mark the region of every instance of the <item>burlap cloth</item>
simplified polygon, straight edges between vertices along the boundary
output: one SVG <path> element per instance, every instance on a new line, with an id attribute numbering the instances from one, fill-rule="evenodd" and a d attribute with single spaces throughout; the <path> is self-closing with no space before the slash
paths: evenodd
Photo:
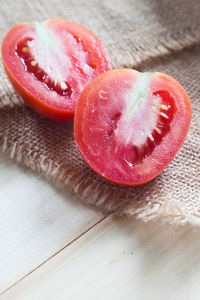
<path id="1" fill-rule="evenodd" d="M 64 187 L 70 188 L 82 199 L 108 211 L 133 216 L 145 221 L 154 220 L 160 218 L 175 224 L 185 224 L 200 225 L 200 161 L 199 157 L 200 139 L 200 104 L 200 4 L 199 0 L 170 0 L 166 1 L 146 0 L 141 1 L 121 0 L 112 1 L 82 0 L 76 1 L 50 0 L 30 1 L 16 0 L 2 1 L 0 8 L 0 36 L 1 40 L 7 31 L 15 24 L 31 20 L 41 20 L 51 18 L 66 18 L 80 23 L 90 29 L 101 39 L 109 54 L 114 68 L 130 67 L 143 71 L 151 70 L 165 72 L 178 79 L 188 92 L 192 102 L 193 116 L 191 127 L 187 138 L 179 153 L 163 173 L 150 183 L 137 187 L 126 187 L 113 184 L 99 177 L 88 167 L 81 157 L 75 145 L 73 134 L 73 122 L 67 123 L 58 123 L 46 120 L 27 108 L 15 92 L 8 80 L 1 64 L 0 69 L 0 142 L 3 151 L 7 151 L 12 159 L 19 161 Z"/>

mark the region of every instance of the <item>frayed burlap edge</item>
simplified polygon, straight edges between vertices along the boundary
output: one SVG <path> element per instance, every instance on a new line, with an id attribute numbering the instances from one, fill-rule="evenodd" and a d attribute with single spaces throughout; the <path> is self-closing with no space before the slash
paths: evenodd
<path id="1" fill-rule="evenodd" d="M 10 146 L 8 139 L 4 137 L 0 134 L 1 151 L 6 153 L 11 159 L 30 168 L 35 172 L 37 172 L 45 179 L 51 182 L 61 189 L 66 188 L 77 195 L 79 199 L 96 206 L 105 211 L 120 216 L 126 215 L 126 216 L 140 220 L 146 223 L 152 221 L 161 221 L 161 223 L 169 223 L 177 228 L 180 226 L 189 225 L 193 228 L 196 228 L 200 226 L 200 218 L 193 215 L 186 214 L 182 211 L 181 207 L 167 202 L 163 204 L 157 204 L 148 203 L 141 207 L 141 202 L 127 201 L 128 191 L 126 195 L 124 191 L 120 193 L 116 190 L 108 189 L 101 190 L 94 182 L 89 182 L 82 184 L 83 178 L 85 175 L 77 173 L 73 168 L 63 168 L 62 164 L 55 166 L 48 156 L 45 156 L 40 160 L 35 161 L 36 154 L 32 152 L 27 152 L 24 146 L 19 145 L 17 142 Z M 120 199 L 120 204 L 122 201 L 124 206 L 116 204 L 118 203 L 117 199 Z M 115 199 L 112 201 L 109 199 Z"/>

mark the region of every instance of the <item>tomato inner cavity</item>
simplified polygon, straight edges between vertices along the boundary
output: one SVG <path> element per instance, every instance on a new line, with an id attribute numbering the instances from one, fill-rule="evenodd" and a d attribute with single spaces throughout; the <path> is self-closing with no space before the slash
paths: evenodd
<path id="1" fill-rule="evenodd" d="M 141 75 L 143 78 L 139 78 L 130 92 L 125 94 L 125 105 L 121 112 L 115 112 L 110 122 L 108 134 L 108 138 L 116 139 L 114 152 L 120 157 L 130 166 L 140 163 L 143 159 L 147 157 L 152 153 L 156 146 L 160 144 L 162 140 L 170 130 L 170 124 L 176 111 L 175 101 L 170 93 L 166 90 L 161 90 L 151 93 L 149 89 L 149 74 L 145 73 Z M 124 151 L 124 146 L 129 151 Z"/>
<path id="2" fill-rule="evenodd" d="M 22 40 L 17 44 L 16 53 L 21 59 L 24 65 L 26 70 L 36 77 L 39 81 L 44 82 L 45 85 L 51 90 L 52 90 L 56 91 L 59 95 L 64 96 L 70 97 L 72 93 L 72 89 L 67 81 L 63 81 L 59 82 L 56 80 L 52 80 L 48 74 L 42 69 L 32 55 L 30 47 L 28 46 L 28 42 L 34 40 L 31 38 L 26 38 Z"/>
<path id="3" fill-rule="evenodd" d="M 168 92 L 164 90 L 159 90 L 161 91 L 154 92 L 153 95 L 158 97 L 161 98 L 160 110 L 156 112 L 158 113 L 158 119 L 156 124 L 151 134 L 149 134 L 147 138 L 145 143 L 140 146 L 133 145 L 134 159 L 134 163 L 138 163 L 146 157 L 150 155 L 152 153 L 156 146 L 160 144 L 163 139 L 167 134 L 170 130 L 170 124 L 173 118 L 174 113 L 176 109 L 175 107 L 174 100 Z"/>
<path id="4" fill-rule="evenodd" d="M 26 71 L 30 73 L 41 82 L 45 85 L 47 89 L 54 91 L 61 96 L 64 96 L 70 99 L 75 87 L 76 92 L 82 90 L 87 83 L 94 77 L 95 68 L 88 63 L 88 52 L 84 50 L 81 41 L 65 30 L 63 37 L 59 37 L 42 22 L 35 22 L 36 35 L 32 38 L 28 37 L 24 38 L 17 43 L 15 53 L 21 60 L 24 65 Z"/>

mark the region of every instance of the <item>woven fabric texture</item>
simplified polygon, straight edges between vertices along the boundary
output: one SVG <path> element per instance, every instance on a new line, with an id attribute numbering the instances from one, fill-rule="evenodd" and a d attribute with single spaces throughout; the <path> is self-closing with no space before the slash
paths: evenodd
<path id="1" fill-rule="evenodd" d="M 159 71 L 167 73 L 180 81 L 187 91 L 192 101 L 193 115 L 191 127 L 186 141 L 173 161 L 162 174 L 150 183 L 137 187 L 127 187 L 114 184 L 107 181 L 95 174 L 84 162 L 75 144 L 73 134 L 73 122 L 65 123 L 58 123 L 44 119 L 29 109 L 14 91 L 6 76 L 1 62 L 0 69 L 0 76 L 1 80 L 0 89 L 0 140 L 2 151 L 7 151 L 13 160 L 19 161 L 61 186 L 70 188 L 82 199 L 108 211 L 136 217 L 144 221 L 154 220 L 158 218 L 176 224 L 184 224 L 189 223 L 195 226 L 200 225 L 200 161 L 199 157 L 200 141 L 200 122 L 199 118 L 200 106 L 200 18 L 200 1 L 175 0 L 157 1 L 148 0 L 138 1 L 125 0 L 99 1 L 65 1 L 57 0 L 25 1 L 20 0 L 16 1 L 9 0 L 1 4 L 0 19 L 0 37 L 1 41 L 6 32 L 17 23 L 33 20 L 41 20 L 49 18 L 66 18 L 82 24 L 92 31 L 101 39 L 109 54 L 114 68 L 130 67 L 142 71 Z"/>

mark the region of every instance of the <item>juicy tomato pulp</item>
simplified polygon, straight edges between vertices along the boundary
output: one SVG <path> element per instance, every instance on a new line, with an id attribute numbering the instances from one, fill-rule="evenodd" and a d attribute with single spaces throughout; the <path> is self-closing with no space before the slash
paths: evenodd
<path id="1" fill-rule="evenodd" d="M 174 79 L 164 74 L 158 73 L 140 73 L 136 71 L 127 69 L 110 71 L 98 76 L 83 91 L 78 101 L 75 113 L 75 136 L 76 142 L 83 157 L 91 168 L 103 177 L 109 180 L 120 184 L 129 185 L 138 185 L 149 181 L 156 177 L 172 160 L 186 137 L 191 121 L 191 106 L 189 98 L 182 86 Z"/>
<path id="2" fill-rule="evenodd" d="M 42 22 L 23 23 L 12 28 L 5 37 L 2 44 L 2 57 L 5 69 L 13 85 L 28 105 L 37 112 L 46 117 L 54 120 L 63 121 L 73 119 L 76 102 L 80 94 L 86 85 L 96 76 L 110 69 L 110 64 L 107 54 L 100 41 L 89 31 L 80 25 L 66 20 L 55 19 Z"/>

